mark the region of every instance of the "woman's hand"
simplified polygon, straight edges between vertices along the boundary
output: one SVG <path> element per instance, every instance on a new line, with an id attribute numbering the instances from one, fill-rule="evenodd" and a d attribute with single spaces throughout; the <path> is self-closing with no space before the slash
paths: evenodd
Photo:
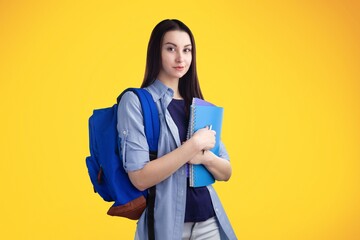
<path id="1" fill-rule="evenodd" d="M 209 170 L 216 180 L 221 181 L 226 181 L 231 177 L 232 169 L 229 161 L 218 156 L 209 150 L 215 146 L 215 138 L 216 132 L 207 127 L 198 130 L 190 139 L 195 146 L 198 150 L 196 154 L 187 162 L 193 164 L 202 164 Z"/>
<path id="2" fill-rule="evenodd" d="M 209 170 L 216 180 L 221 181 L 226 181 L 230 178 L 232 170 L 230 163 L 228 160 L 221 158 L 215 155 L 213 152 L 209 151 L 201 151 L 193 157 L 188 163 L 193 164 L 202 164 Z"/>
<path id="3" fill-rule="evenodd" d="M 215 154 L 213 152 L 209 151 L 201 151 L 193 157 L 188 163 L 193 164 L 202 164 L 206 165 L 206 161 L 211 161 L 215 156 Z"/>
<path id="4" fill-rule="evenodd" d="M 215 145 L 215 138 L 216 132 L 212 130 L 209 129 L 209 127 L 205 127 L 205 128 L 200 129 L 194 133 L 194 134 L 190 139 L 192 140 L 199 150 L 207 150 L 212 149 Z"/>

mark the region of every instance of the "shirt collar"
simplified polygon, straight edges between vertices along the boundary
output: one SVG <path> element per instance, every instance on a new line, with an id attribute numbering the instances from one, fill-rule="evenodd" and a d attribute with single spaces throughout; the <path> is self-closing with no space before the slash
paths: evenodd
<path id="1" fill-rule="evenodd" d="M 174 94 L 173 90 L 162 83 L 160 80 L 156 79 L 149 87 L 148 85 L 148 89 L 153 96 L 155 102 L 164 97 L 165 94 L 169 95 L 172 98 Z"/>

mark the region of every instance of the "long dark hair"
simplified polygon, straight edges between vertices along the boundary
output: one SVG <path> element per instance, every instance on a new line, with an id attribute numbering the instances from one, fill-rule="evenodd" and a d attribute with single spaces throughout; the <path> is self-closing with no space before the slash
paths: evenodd
<path id="1" fill-rule="evenodd" d="M 195 97 L 203 99 L 203 96 L 200 87 L 197 74 L 196 61 L 196 50 L 195 41 L 192 33 L 190 29 L 182 22 L 178 20 L 174 19 L 168 19 L 162 21 L 156 25 L 152 32 L 148 45 L 147 53 L 146 66 L 144 78 L 143 82 L 141 87 L 146 87 L 153 83 L 156 79 L 160 71 L 161 65 L 161 46 L 163 39 L 164 35 L 169 31 L 177 30 L 186 32 L 189 36 L 191 41 L 192 49 L 192 61 L 188 71 L 179 81 L 179 91 L 181 95 L 185 101 L 186 111 L 188 115 L 193 96 Z"/>

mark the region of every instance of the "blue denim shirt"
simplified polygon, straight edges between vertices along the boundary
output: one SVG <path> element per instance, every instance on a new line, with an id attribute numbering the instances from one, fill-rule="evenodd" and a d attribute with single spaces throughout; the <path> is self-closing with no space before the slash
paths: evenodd
<path id="1" fill-rule="evenodd" d="M 155 214 L 155 239 L 180 240 L 182 236 L 185 214 L 187 181 L 186 164 L 169 177 L 163 181 L 156 185 Z M 133 92 L 128 92 L 123 95 L 118 108 L 118 116 L 121 121 L 119 121 L 117 127 L 120 139 L 123 164 L 126 171 L 133 171 L 141 169 L 149 162 L 148 146 L 144 131 L 144 126 L 142 120 L 142 112 L 139 100 Z M 177 127 L 170 115 L 167 108 L 173 97 L 173 91 L 158 80 L 157 80 L 146 89 L 151 93 L 158 108 L 160 121 L 160 134 L 158 146 L 158 158 L 177 148 L 181 144 Z M 221 239 L 237 239 L 220 201 L 213 187 L 210 185 L 208 188 L 217 218 L 219 223 Z M 148 239 L 147 233 L 146 212 L 145 210 L 137 224 L 137 234 L 141 240 Z M 223 144 L 221 144 L 220 151 L 220 157 L 229 159 L 228 155 Z"/>

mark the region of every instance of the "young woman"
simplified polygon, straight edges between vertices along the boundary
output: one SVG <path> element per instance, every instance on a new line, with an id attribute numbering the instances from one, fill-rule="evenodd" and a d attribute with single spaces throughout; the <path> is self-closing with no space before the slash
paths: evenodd
<path id="1" fill-rule="evenodd" d="M 195 164 L 203 164 L 218 181 L 227 181 L 231 175 L 231 167 L 228 155 L 223 144 L 221 144 L 219 157 L 208 150 L 214 147 L 215 141 L 215 132 L 207 128 L 199 129 L 190 139 L 186 139 L 190 106 L 193 97 L 203 98 L 199 85 L 196 68 L 196 51 L 194 38 L 189 28 L 179 20 L 163 20 L 153 29 L 148 46 L 145 76 L 142 86 L 150 92 L 158 108 L 160 120 L 160 134 L 157 159 L 149 162 L 149 152 L 144 130 L 140 102 L 134 93 L 128 92 L 123 96 L 119 104 L 118 113 L 123 118 L 117 125 L 121 144 L 121 152 L 126 170 L 133 185 L 140 190 L 144 190 L 156 185 L 156 193 L 154 214 L 155 224 L 155 238 L 169 240 L 174 239 L 237 239 L 217 195 L 212 186 L 194 188 L 189 187 L 187 169 L 188 163 Z M 145 210 L 138 222 L 135 239 L 148 240 L 147 212 Z"/>

